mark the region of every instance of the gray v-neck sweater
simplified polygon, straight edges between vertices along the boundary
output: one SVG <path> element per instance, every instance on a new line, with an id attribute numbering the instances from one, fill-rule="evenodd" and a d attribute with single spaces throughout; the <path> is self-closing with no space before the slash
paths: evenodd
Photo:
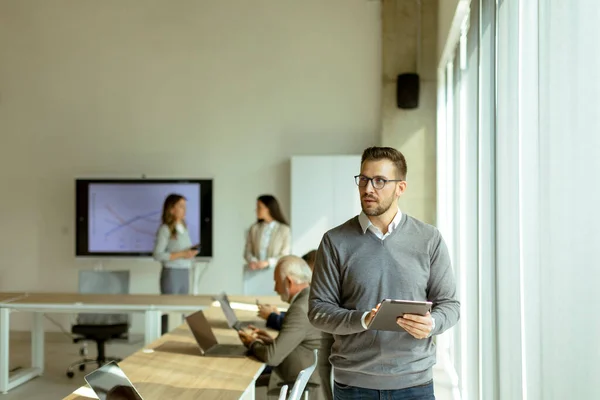
<path id="1" fill-rule="evenodd" d="M 431 337 L 427 339 L 416 339 L 406 332 L 365 330 L 361 323 L 361 317 L 385 298 L 422 301 L 428 300 L 433 302 L 432 316 L 436 319 L 434 333 L 438 335 L 458 322 L 460 305 L 456 298 L 456 286 L 448 251 L 438 230 L 434 227 L 404 214 L 397 228 L 383 241 L 370 231 L 363 233 L 357 217 L 327 232 L 324 236 L 318 250 L 311 287 L 309 306 L 309 318 L 314 326 L 334 335 L 335 342 L 331 350 L 330 360 L 334 368 L 335 381 L 342 384 L 373 389 L 401 389 L 425 384 L 432 379 L 432 367 L 435 363 L 435 346 Z"/>

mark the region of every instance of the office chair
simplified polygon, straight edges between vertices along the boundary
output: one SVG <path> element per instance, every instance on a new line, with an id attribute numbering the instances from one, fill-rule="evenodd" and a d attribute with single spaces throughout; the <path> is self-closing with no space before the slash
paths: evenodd
<path id="1" fill-rule="evenodd" d="M 299 400 L 304 396 L 304 400 L 308 400 L 309 388 L 319 387 L 317 385 L 311 384 L 308 382 L 313 373 L 317 367 L 318 361 L 318 349 L 313 350 L 314 358 L 314 363 L 310 366 L 300 371 L 294 383 L 287 400 Z M 280 390 L 279 400 L 284 400 L 287 390 L 289 383 L 284 383 Z"/>
<path id="2" fill-rule="evenodd" d="M 285 385 L 281 388 L 278 400 L 286 400 L 288 388 L 288 385 Z"/>
<path id="3" fill-rule="evenodd" d="M 129 328 L 129 314 L 102 314 L 80 313 L 77 318 L 77 323 L 73 325 L 71 331 L 74 343 L 83 343 L 79 353 L 85 358 L 71 364 L 67 369 L 66 375 L 71 379 L 74 375 L 74 368 L 78 367 L 79 371 L 85 371 L 86 365 L 95 364 L 99 367 L 110 361 L 122 361 L 118 358 L 107 357 L 105 353 L 106 343 L 113 340 L 127 340 Z M 79 271 L 79 292 L 91 294 L 129 294 L 129 271 Z M 96 359 L 87 358 L 87 341 L 97 342 L 97 355 Z"/>

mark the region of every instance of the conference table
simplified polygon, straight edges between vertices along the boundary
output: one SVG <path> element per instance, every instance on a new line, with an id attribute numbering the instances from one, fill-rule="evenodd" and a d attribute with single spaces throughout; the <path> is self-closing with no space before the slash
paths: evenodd
<path id="1" fill-rule="evenodd" d="M 1 293 L 0 294 L 0 303 L 10 302 L 15 300 L 24 296 L 26 296 L 26 293 L 22 292 L 3 292 Z"/>
<path id="2" fill-rule="evenodd" d="M 167 312 L 190 313 L 210 306 L 213 301 L 211 296 L 179 295 L 111 294 L 49 293 L 22 293 L 0 293 L 0 393 L 4 393 L 42 374 L 44 370 L 44 330 L 43 317 L 45 313 L 113 313 L 117 312 L 128 313 L 143 313 L 145 317 L 145 344 L 154 343 L 161 335 L 161 315 Z M 33 324 L 31 334 L 31 367 L 19 371 L 11 376 L 9 369 L 9 351 L 10 317 L 11 312 L 32 312 Z"/>
<path id="3" fill-rule="evenodd" d="M 202 356 L 195 340 L 187 325 L 183 324 L 121 361 L 119 365 L 143 398 L 145 400 L 172 399 L 185 400 L 200 399 L 231 400 L 238 399 L 253 400 L 256 380 L 266 365 L 251 357 L 239 358 L 213 357 Z M 229 328 L 221 309 L 214 305 L 203 310 L 219 343 L 230 344 L 237 344 L 241 343 L 235 330 Z M 264 327 L 264 321 L 258 321 L 255 297 L 228 296 L 239 320 L 244 321 L 251 321 L 256 325 Z M 88 386 L 83 386 L 62 400 L 81 400 L 98 399 Z M 261 303 L 274 304 L 281 308 L 285 307 L 277 297 L 260 297 Z M 274 337 L 277 334 L 271 331 Z"/>

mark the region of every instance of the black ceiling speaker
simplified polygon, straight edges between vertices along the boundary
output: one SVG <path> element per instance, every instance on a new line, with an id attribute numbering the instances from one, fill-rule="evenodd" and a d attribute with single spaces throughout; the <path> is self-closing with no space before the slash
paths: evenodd
<path id="1" fill-rule="evenodd" d="M 419 102 L 420 79 L 418 74 L 414 73 L 407 73 L 398 75 L 397 80 L 397 106 L 402 109 L 413 109 L 418 108 Z"/>

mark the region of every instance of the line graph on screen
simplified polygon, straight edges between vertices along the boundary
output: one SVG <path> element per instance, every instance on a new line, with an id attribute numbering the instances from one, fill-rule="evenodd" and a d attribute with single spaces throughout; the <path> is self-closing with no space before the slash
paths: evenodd
<path id="1" fill-rule="evenodd" d="M 104 236 L 107 237 L 125 228 L 129 229 L 137 233 L 154 237 L 156 233 L 156 229 L 160 224 L 160 218 L 161 210 L 154 211 L 139 215 L 135 215 L 129 218 L 125 218 L 115 211 L 111 206 L 107 204 L 104 207 L 108 213 L 114 217 L 114 220 L 106 218 L 105 221 L 115 226 L 104 233 Z M 144 223 L 141 227 L 139 223 Z"/>
<path id="2" fill-rule="evenodd" d="M 152 252 L 154 248 L 157 232 L 162 222 L 161 216 L 164 200 L 170 193 L 177 193 L 182 195 L 187 201 L 186 223 L 192 240 L 196 243 L 200 243 L 199 226 L 200 222 L 199 215 L 199 184 L 119 184 L 108 183 L 89 185 L 89 196 L 88 209 L 89 221 L 88 226 L 89 250 L 95 252 Z"/>

